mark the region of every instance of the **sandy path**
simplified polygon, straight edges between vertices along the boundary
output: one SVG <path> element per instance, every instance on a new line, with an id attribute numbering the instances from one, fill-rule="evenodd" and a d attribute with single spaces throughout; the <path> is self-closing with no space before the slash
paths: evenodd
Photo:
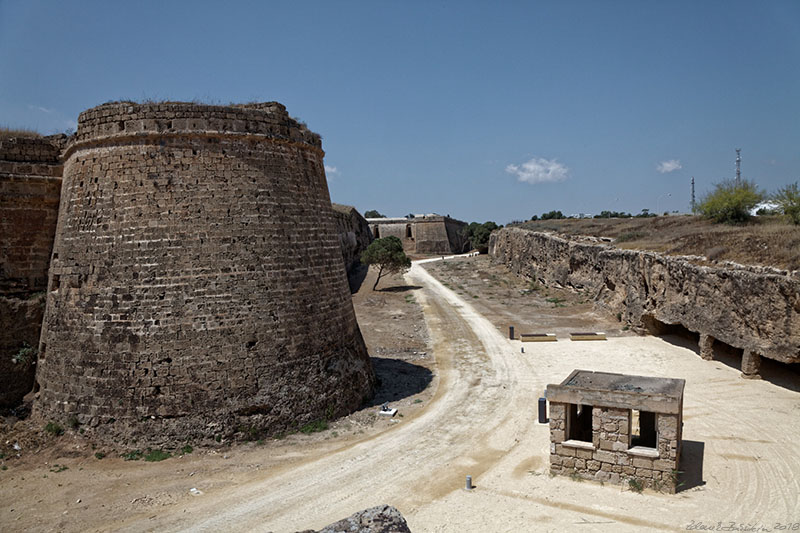
<path id="1" fill-rule="evenodd" d="M 488 322 L 435 281 L 422 269 L 415 265 L 409 274 L 409 280 L 426 288 L 417 294 L 432 332 L 434 352 L 437 360 L 438 386 L 433 401 L 413 419 L 397 418 L 396 428 L 319 458 L 313 458 L 284 472 L 279 472 L 221 494 L 210 494 L 153 521 L 128 523 L 129 530 L 152 529 L 287 531 L 322 526 L 362 508 L 387 502 L 407 513 L 463 485 L 466 473 L 478 477 L 486 466 L 498 460 L 516 441 L 515 435 L 524 431 L 527 414 L 515 407 L 515 392 L 520 390 L 503 354 L 510 351 L 509 345 Z"/>
<path id="2" fill-rule="evenodd" d="M 398 418 L 395 428 L 321 456 L 311 457 L 270 472 L 249 483 L 216 490 L 150 518 L 116 525 L 128 530 L 273 531 L 280 532 L 319 527 L 369 506 L 386 503 L 399 507 L 414 531 L 553 531 L 682 530 L 693 521 L 714 524 L 719 520 L 765 525 L 800 523 L 800 456 L 800 393 L 765 382 L 742 380 L 737 371 L 721 363 L 702 361 L 692 350 L 654 337 L 630 337 L 583 343 L 564 341 L 526 346 L 526 353 L 520 353 L 520 342 L 510 341 L 469 305 L 415 264 L 409 274 L 409 282 L 424 287 L 416 292 L 430 327 L 438 377 L 434 399 L 416 417 Z M 548 428 L 535 422 L 537 401 L 547 383 L 560 382 L 574 368 L 685 378 L 685 453 L 698 480 L 706 481 L 676 495 L 637 494 L 615 486 L 575 482 L 563 477 L 548 477 Z M 471 474 L 478 488 L 470 493 L 461 489 L 465 475 Z M 702 472 L 696 472 L 702 458 Z"/>

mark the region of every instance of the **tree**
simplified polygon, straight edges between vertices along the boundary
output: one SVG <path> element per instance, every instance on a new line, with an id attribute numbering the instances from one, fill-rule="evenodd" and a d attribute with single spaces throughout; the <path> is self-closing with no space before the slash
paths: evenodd
<path id="1" fill-rule="evenodd" d="M 385 218 L 387 217 L 376 210 L 367 210 L 364 214 L 364 218 Z"/>
<path id="2" fill-rule="evenodd" d="M 789 217 L 795 225 L 800 225 L 800 190 L 797 181 L 777 191 L 773 196 L 772 200 L 777 203 L 781 212 Z"/>
<path id="3" fill-rule="evenodd" d="M 481 253 L 486 253 L 488 250 L 488 243 L 491 232 L 501 227 L 492 221 L 482 223 L 473 222 L 464 228 L 463 233 L 464 237 L 469 241 L 471 248 L 477 250 Z"/>
<path id="4" fill-rule="evenodd" d="M 542 220 L 558 219 L 562 219 L 566 218 L 560 210 L 557 211 L 555 210 L 545 213 L 542 214 L 541 219 Z"/>
<path id="5" fill-rule="evenodd" d="M 764 195 L 753 182 L 746 180 L 737 181 L 727 180 L 714 185 L 713 191 L 701 199 L 698 209 L 701 215 L 718 223 L 737 224 L 746 222 L 750 217 L 750 213 L 754 207 L 764 199 Z"/>
<path id="6" fill-rule="evenodd" d="M 401 273 L 410 268 L 411 262 L 404 252 L 402 243 L 400 239 L 394 236 L 386 237 L 375 239 L 361 255 L 361 263 L 368 265 L 377 265 L 379 268 L 378 275 L 372 290 L 375 290 L 381 277 L 385 273 Z"/>

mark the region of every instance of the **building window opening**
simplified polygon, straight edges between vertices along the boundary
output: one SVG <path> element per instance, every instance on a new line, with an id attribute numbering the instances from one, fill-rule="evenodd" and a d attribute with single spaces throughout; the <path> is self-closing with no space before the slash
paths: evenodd
<path id="1" fill-rule="evenodd" d="M 592 406 L 580 404 L 568 404 L 567 431 L 567 436 L 568 440 L 574 440 L 592 443 Z"/>
<path id="2" fill-rule="evenodd" d="M 409 239 L 413 239 L 412 234 L 412 230 L 410 225 L 407 225 L 406 228 L 406 238 Z"/>
<path id="3" fill-rule="evenodd" d="M 374 237 L 375 239 L 380 238 L 380 234 L 379 227 L 377 226 L 375 226 L 374 231 Z"/>
<path id="4" fill-rule="evenodd" d="M 632 410 L 630 418 L 630 447 L 641 447 L 656 448 L 657 440 L 656 417 L 656 413 L 638 410 Z"/>

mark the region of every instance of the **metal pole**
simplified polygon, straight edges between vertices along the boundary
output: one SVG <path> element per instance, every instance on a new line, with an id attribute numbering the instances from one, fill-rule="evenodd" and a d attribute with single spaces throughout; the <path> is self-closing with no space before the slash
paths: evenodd
<path id="1" fill-rule="evenodd" d="M 467 475 L 466 478 L 466 490 L 472 490 L 473 488 L 472 481 L 472 477 L 469 475 Z"/>

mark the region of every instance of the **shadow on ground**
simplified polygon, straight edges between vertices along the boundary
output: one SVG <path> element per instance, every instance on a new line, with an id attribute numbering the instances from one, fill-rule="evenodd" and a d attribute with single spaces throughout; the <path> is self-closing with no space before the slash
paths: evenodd
<path id="1" fill-rule="evenodd" d="M 403 285 L 401 286 L 395 286 L 383 288 L 379 289 L 380 292 L 404 292 L 423 288 L 421 286 L 411 285 Z"/>
<path id="2" fill-rule="evenodd" d="M 705 485 L 705 481 L 703 478 L 704 442 L 687 440 L 683 440 L 682 444 L 681 459 L 679 468 L 678 487 L 677 492 L 685 491 L 695 487 Z"/>
<path id="3" fill-rule="evenodd" d="M 428 368 L 397 359 L 373 357 L 371 359 L 378 381 L 375 396 L 364 405 L 368 407 L 380 405 L 386 402 L 397 401 L 412 396 L 425 390 L 432 381 L 433 375 Z"/>

